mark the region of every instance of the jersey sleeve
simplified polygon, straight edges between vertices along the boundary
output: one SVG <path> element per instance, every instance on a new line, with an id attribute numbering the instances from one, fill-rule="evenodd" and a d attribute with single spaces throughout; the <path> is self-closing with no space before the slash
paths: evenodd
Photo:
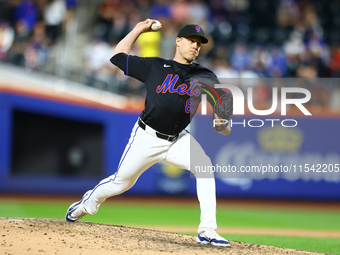
<path id="1" fill-rule="evenodd" d="M 207 99 L 211 106 L 214 107 L 215 102 L 214 99 L 217 100 L 219 96 L 220 98 L 225 94 L 227 93 L 223 90 L 224 89 L 218 88 L 216 89 L 212 89 L 209 96 L 207 97 Z M 201 93 L 205 94 L 204 92 Z M 210 95 L 212 95 L 214 96 L 210 96 Z"/>
<path id="2" fill-rule="evenodd" d="M 201 77 L 203 78 L 202 94 L 207 94 L 207 99 L 211 106 L 214 107 L 215 102 L 218 98 L 223 96 L 223 95 L 227 93 L 222 89 L 220 88 L 215 88 L 216 83 L 217 84 L 220 84 L 219 80 L 213 72 L 208 69 L 204 69 L 204 70 L 200 76 Z"/>
<path id="3" fill-rule="evenodd" d="M 147 79 L 149 75 L 153 61 L 156 59 L 154 58 L 144 58 L 132 55 L 128 55 L 124 53 L 118 53 L 110 59 L 111 63 L 123 70 L 126 75 L 129 76 L 133 77 L 144 83 Z"/>

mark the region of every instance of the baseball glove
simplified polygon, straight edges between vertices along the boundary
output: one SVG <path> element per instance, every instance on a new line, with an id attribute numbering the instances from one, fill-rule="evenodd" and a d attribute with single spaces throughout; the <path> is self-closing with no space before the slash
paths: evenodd
<path id="1" fill-rule="evenodd" d="M 214 107 L 213 116 L 214 119 L 215 114 L 221 119 L 227 120 L 228 122 L 231 118 L 233 113 L 233 97 L 231 93 L 228 93 L 221 96 L 221 103 L 219 100 L 215 103 Z M 215 131 L 220 131 L 226 128 L 227 124 L 228 126 L 227 121 L 226 123 L 219 125 L 215 125 L 214 128 Z"/>
<path id="2" fill-rule="evenodd" d="M 218 117 L 228 120 L 230 119 L 233 113 L 233 97 L 231 93 L 227 93 L 229 94 L 224 94 L 221 98 L 222 105 L 219 100 L 215 103 L 214 108 L 214 114 L 215 112 Z"/>

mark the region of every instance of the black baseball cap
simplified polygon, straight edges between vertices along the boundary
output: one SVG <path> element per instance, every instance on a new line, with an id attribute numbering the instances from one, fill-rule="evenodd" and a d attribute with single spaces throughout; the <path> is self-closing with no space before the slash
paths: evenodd
<path id="1" fill-rule="evenodd" d="M 204 36 L 204 32 L 202 28 L 200 26 L 194 24 L 190 24 L 182 26 L 178 32 L 177 37 L 195 36 L 199 36 L 202 40 L 202 44 L 206 44 L 208 41 L 208 39 Z"/>

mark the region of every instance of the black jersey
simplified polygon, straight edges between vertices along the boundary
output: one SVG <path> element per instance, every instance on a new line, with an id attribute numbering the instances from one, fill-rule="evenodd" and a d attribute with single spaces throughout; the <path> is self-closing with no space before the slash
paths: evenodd
<path id="1" fill-rule="evenodd" d="M 179 63 L 172 60 L 167 60 L 156 57 L 152 57 L 144 58 L 123 53 L 119 53 L 111 58 L 111 62 L 123 70 L 126 75 L 133 77 L 144 83 L 147 91 L 145 102 L 145 108 L 139 117 L 148 125 L 159 132 L 166 134 L 173 135 L 179 134 L 190 122 L 195 112 L 200 101 L 200 97 L 201 91 L 199 85 L 197 85 L 195 79 L 202 78 L 208 78 L 212 81 L 211 85 L 216 84 L 217 80 L 216 75 L 208 69 L 196 63 L 188 65 Z"/>

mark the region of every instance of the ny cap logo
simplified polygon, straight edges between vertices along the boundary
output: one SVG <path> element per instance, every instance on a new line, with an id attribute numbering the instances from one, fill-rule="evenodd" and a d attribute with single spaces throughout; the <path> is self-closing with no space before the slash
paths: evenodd
<path id="1" fill-rule="evenodd" d="M 196 30 L 198 34 L 199 33 L 201 29 L 199 26 L 196 26 Z"/>

